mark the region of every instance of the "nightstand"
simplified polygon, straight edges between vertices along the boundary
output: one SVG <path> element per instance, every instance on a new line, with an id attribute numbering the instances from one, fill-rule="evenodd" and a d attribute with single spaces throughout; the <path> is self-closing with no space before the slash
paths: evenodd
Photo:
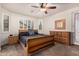
<path id="1" fill-rule="evenodd" d="M 18 36 L 9 36 L 8 39 L 8 44 L 14 44 L 18 43 Z"/>

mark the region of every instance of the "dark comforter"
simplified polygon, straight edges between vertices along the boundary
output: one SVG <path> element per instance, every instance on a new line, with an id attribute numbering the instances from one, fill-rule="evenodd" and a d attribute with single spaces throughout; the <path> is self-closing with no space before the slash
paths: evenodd
<path id="1" fill-rule="evenodd" d="M 20 41 L 24 44 L 28 41 L 27 37 L 29 36 L 21 36 Z"/>
<path id="2" fill-rule="evenodd" d="M 19 33 L 19 38 L 21 42 L 22 42 L 25 46 L 28 40 L 28 37 L 33 36 L 42 35 L 37 32 L 31 31 L 27 31 L 29 32 L 23 32 Z"/>

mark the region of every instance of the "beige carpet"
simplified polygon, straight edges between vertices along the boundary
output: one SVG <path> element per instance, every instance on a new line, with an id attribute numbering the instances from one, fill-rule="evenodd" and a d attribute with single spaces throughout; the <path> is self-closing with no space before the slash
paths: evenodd
<path id="1" fill-rule="evenodd" d="M 39 52 L 36 52 L 38 53 L 31 55 L 34 56 L 79 56 L 79 46 L 73 46 L 75 45 L 71 46 L 67 46 L 60 44 L 56 43 L 55 46 L 49 46 L 43 49 L 39 50 Z M 21 46 L 18 44 L 14 45 L 6 45 L 2 47 L 2 51 L 0 52 L 0 56 L 24 56 L 23 50 Z"/>

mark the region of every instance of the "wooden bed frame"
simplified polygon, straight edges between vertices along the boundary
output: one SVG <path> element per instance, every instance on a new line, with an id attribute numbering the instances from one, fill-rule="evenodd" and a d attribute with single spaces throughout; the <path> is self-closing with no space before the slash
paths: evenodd
<path id="1" fill-rule="evenodd" d="M 53 36 L 51 36 L 47 35 L 47 36 L 35 38 L 28 39 L 28 41 L 26 45 L 26 48 L 24 44 L 20 42 L 20 43 L 24 50 L 24 54 L 26 55 L 30 55 L 33 54 L 39 50 L 46 46 L 52 45 L 53 46 L 54 45 Z M 23 33 L 25 30 L 23 31 L 22 29 Z M 20 30 L 20 32 L 21 32 L 21 31 Z"/>

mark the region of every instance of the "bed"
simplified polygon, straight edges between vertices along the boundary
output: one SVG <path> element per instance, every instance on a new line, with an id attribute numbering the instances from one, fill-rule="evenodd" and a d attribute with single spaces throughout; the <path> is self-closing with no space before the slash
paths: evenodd
<path id="1" fill-rule="evenodd" d="M 31 55 L 35 53 L 36 52 L 37 52 L 41 49 L 42 49 L 47 46 L 52 45 L 53 46 L 54 45 L 53 36 L 48 35 L 38 34 L 37 35 L 37 31 L 35 30 L 32 31 L 35 32 L 36 32 L 36 34 L 34 35 L 27 35 L 29 34 L 23 35 L 20 34 L 22 34 L 23 31 L 23 33 L 26 32 L 30 32 L 28 31 L 23 30 L 18 33 L 20 33 L 19 35 L 19 41 L 22 47 L 23 47 L 24 53 L 26 55 Z M 20 38 L 20 35 L 21 35 L 21 36 Z"/>

